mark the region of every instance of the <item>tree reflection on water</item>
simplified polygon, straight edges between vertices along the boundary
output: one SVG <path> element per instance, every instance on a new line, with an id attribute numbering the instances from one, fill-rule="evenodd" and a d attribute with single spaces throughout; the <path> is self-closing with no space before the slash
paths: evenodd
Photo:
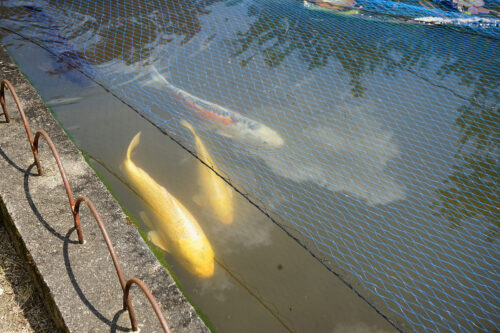
<path id="1" fill-rule="evenodd" d="M 248 17 L 256 17 L 246 32 L 239 32 L 235 41 L 237 51 L 232 55 L 241 57 L 240 63 L 245 66 L 254 58 L 257 53 L 261 53 L 264 61 L 269 67 L 277 67 L 284 61 L 286 57 L 297 51 L 302 59 L 307 65 L 309 70 L 326 65 L 331 57 L 336 58 L 351 78 L 353 96 L 361 96 L 365 90 L 362 84 L 362 76 L 364 72 L 374 70 L 387 56 L 388 49 L 378 47 L 377 40 L 369 37 L 360 39 L 358 35 L 352 33 L 347 25 L 343 26 L 342 23 L 357 24 L 356 20 L 351 21 L 346 17 L 338 17 L 341 21 L 337 23 L 336 29 L 332 29 L 329 24 L 323 24 L 322 18 L 315 19 L 296 11 L 290 11 L 286 15 L 272 7 L 261 8 L 255 5 L 250 5 L 248 9 Z"/>
<path id="2" fill-rule="evenodd" d="M 149 60 L 152 51 L 160 44 L 167 42 L 175 35 L 182 37 L 182 43 L 186 43 L 201 30 L 200 16 L 209 14 L 207 7 L 221 0 L 206 0 L 202 1 L 190 0 L 183 1 L 169 0 L 157 2 L 135 2 L 124 0 L 113 1 L 113 11 L 103 6 L 82 5 L 70 0 L 50 0 L 47 4 L 42 1 L 35 6 L 20 4 L 11 8 L 9 12 L 9 19 L 20 23 L 31 22 L 37 27 L 45 30 L 44 43 L 66 43 L 70 40 L 82 48 L 81 53 L 90 64 L 101 64 L 115 60 L 122 60 L 128 64 Z M 28 32 L 33 26 L 21 26 L 21 30 L 26 28 Z"/>
<path id="3" fill-rule="evenodd" d="M 94 18 L 91 25 L 83 28 L 81 32 L 74 33 L 81 34 L 90 30 L 95 32 L 100 37 L 97 43 L 86 50 L 86 55 L 91 57 L 96 63 L 100 64 L 121 58 L 127 65 L 142 61 L 148 61 L 153 50 L 159 45 L 170 41 L 176 35 L 182 37 L 182 43 L 186 43 L 202 29 L 199 16 L 209 14 L 208 6 L 221 0 L 213 0 L 199 1 L 191 0 L 183 1 L 169 0 L 151 3 L 147 2 L 133 2 L 124 0 L 114 2 L 114 10 L 103 10 L 96 13 L 95 9 L 91 6 L 85 6 L 81 8 L 80 14 L 90 16 Z M 71 0 L 65 0 L 70 8 Z"/>
<path id="4" fill-rule="evenodd" d="M 464 85 L 472 88 L 473 92 L 467 103 L 459 107 L 459 116 L 456 121 L 461 130 L 461 135 L 458 151 L 455 156 L 457 162 L 454 166 L 452 172 L 438 193 L 440 204 L 436 203 L 437 213 L 451 221 L 453 227 L 459 227 L 464 220 L 475 220 L 484 221 L 488 226 L 488 238 L 494 241 L 498 235 L 500 224 L 500 173 L 499 164 L 500 142 L 500 109 L 498 105 L 500 75 L 495 69 L 495 64 L 478 69 L 470 62 L 461 59 L 442 67 L 442 75 L 453 73 L 459 77 Z"/>
<path id="5" fill-rule="evenodd" d="M 259 55 L 268 67 L 279 67 L 291 54 L 297 53 L 309 70 L 327 65 L 330 60 L 335 59 L 349 75 L 353 97 L 362 97 L 366 89 L 363 82 L 367 73 L 373 73 L 378 67 L 389 75 L 398 70 L 413 73 L 434 85 L 444 88 L 464 101 L 457 109 L 459 115 L 456 122 L 462 133 L 454 158 L 456 162 L 450 174 L 437 191 L 437 199 L 433 209 L 435 214 L 448 220 L 453 227 L 459 227 L 464 220 L 482 220 L 491 228 L 488 237 L 496 237 L 500 226 L 500 173 L 498 163 L 498 155 L 500 151 L 500 117 L 498 104 L 500 75 L 493 69 L 499 65 L 480 58 L 477 53 L 469 51 L 465 54 L 460 50 L 469 49 L 462 45 L 465 41 L 455 41 L 444 53 L 437 36 L 435 41 L 426 36 L 417 43 L 412 43 L 418 36 L 405 38 L 396 34 L 389 39 L 383 40 L 388 34 L 365 33 L 362 38 L 355 28 L 357 20 L 335 15 L 340 23 L 333 28 L 328 24 L 322 24 L 321 15 L 315 20 L 292 11 L 284 15 L 273 7 L 260 7 L 254 4 L 248 7 L 248 16 L 256 18 L 245 32 L 238 32 L 234 43 L 237 49 L 233 56 L 240 58 L 241 65 L 245 66 Z M 426 74 L 435 63 L 440 64 L 436 76 L 439 80 L 431 80 Z M 455 87 L 441 86 L 439 82 L 451 77 L 458 81 Z M 421 27 L 408 27 L 414 35 L 419 33 Z M 460 93 L 467 88 L 471 90 L 471 94 Z M 400 55 L 396 61 L 393 56 L 396 53 Z"/>

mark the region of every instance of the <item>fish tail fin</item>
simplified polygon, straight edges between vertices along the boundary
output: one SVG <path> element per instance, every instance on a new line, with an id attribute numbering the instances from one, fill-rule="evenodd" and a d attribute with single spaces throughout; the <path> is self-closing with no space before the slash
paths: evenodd
<path id="1" fill-rule="evenodd" d="M 193 127 L 187 120 L 183 119 L 180 121 L 180 125 L 184 126 L 185 127 L 191 132 L 192 132 L 193 135 L 196 136 L 196 133 Z"/>
<path id="2" fill-rule="evenodd" d="M 126 156 L 127 160 L 130 160 L 131 153 L 139 143 L 140 141 L 141 132 L 138 132 L 134 137 L 130 143 L 127 149 L 127 153 Z"/>

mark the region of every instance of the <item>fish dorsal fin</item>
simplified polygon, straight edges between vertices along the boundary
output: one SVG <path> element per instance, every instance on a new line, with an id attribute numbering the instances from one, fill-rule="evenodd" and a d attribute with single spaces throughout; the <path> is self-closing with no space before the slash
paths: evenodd
<path id="1" fill-rule="evenodd" d="M 166 243 L 158 234 L 156 231 L 152 231 L 148 232 L 148 240 L 156 246 L 167 252 L 171 253 L 171 252 Z"/>

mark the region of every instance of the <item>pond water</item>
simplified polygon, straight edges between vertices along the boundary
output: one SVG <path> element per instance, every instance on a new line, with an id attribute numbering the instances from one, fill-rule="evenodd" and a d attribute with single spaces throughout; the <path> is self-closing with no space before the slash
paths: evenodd
<path id="1" fill-rule="evenodd" d="M 158 210 L 134 182 L 124 164 L 127 147 L 136 133 L 141 132 L 141 141 L 132 154 L 132 161 L 194 214 L 215 254 L 215 269 L 209 278 L 199 278 L 176 251 L 165 252 L 155 245 L 181 283 L 184 293 L 206 314 L 217 331 L 388 331 L 396 329 L 373 309 L 388 317 L 396 327 L 403 330 L 497 328 L 499 299 L 498 186 L 500 48 L 496 39 L 445 27 L 427 26 L 308 10 L 298 1 L 254 1 L 164 2 L 139 5 L 117 2 L 113 11 L 76 1 L 60 1 L 56 9 L 50 2 L 37 8 L 13 4 L 12 14 L 2 24 L 36 40 L 51 50 L 51 54 L 9 33 L 2 40 L 62 123 L 119 199 L 146 232 L 153 231 Z M 234 213 L 227 224 L 210 204 L 206 190 L 212 172 L 184 148 L 193 152 L 228 181 L 226 198 Z M 194 143 L 193 133 L 181 125 L 187 119 L 211 156 L 210 162 Z M 94 83 L 103 84 L 113 95 Z M 369 302 L 362 300 L 347 284 Z"/>
<path id="2" fill-rule="evenodd" d="M 129 141 L 137 132 L 142 131 L 142 140 L 134 158 L 158 183 L 168 188 L 196 214 L 208 237 L 212 240 L 217 262 L 214 276 L 204 281 L 191 274 L 178 262 L 177 258 L 165 253 L 166 259 L 172 271 L 181 283 L 182 290 L 201 311 L 206 314 L 217 332 L 291 331 L 302 332 L 311 330 L 324 331 L 348 329 L 387 332 L 394 330 L 387 322 L 298 244 L 275 225 L 264 215 L 239 195 L 235 195 L 236 219 L 230 227 L 216 223 L 193 202 L 192 195 L 200 190 L 195 180 L 199 162 L 162 133 L 104 90 L 76 73 L 69 75 L 48 75 L 39 67 L 54 60 L 53 56 L 44 52 L 40 48 L 14 36 L 6 36 L 2 40 L 23 70 L 33 83 L 64 127 L 73 137 L 80 149 L 88 155 L 93 165 L 129 212 L 140 220 L 140 213 L 151 209 L 124 181 L 126 177 L 121 167 Z M 79 85 L 73 84 L 77 77 Z"/>

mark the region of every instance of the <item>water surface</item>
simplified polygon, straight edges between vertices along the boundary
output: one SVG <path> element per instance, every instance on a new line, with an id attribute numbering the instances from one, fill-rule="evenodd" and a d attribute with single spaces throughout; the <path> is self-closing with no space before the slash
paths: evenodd
<path id="1" fill-rule="evenodd" d="M 54 110 L 80 147 L 89 153 L 121 201 L 136 216 L 147 208 L 123 182 L 121 166 L 129 140 L 140 130 L 145 134 L 134 159 L 159 183 L 169 190 L 196 215 L 214 248 L 218 262 L 213 279 L 198 280 L 182 269 L 174 257 L 164 254 L 189 295 L 221 331 L 261 328 L 267 330 L 307 331 L 315 323 L 318 331 L 345 330 L 362 321 L 360 329 L 387 330 L 392 328 L 342 284 L 332 272 L 341 277 L 399 328 L 454 330 L 498 327 L 498 220 L 498 162 L 499 132 L 498 91 L 500 51 L 497 40 L 441 27 L 366 20 L 332 13 L 307 11 L 296 1 L 186 2 L 131 6 L 118 2 L 116 11 L 111 12 L 65 0 L 58 9 L 48 6 L 46 13 L 64 34 L 66 46 L 52 49 L 56 55 L 69 47 L 85 54 L 84 61 L 73 64 L 134 108 L 135 113 L 95 87 L 89 87 L 73 70 L 61 69 L 57 58 L 45 56 L 47 64 L 33 71 L 30 77 L 40 77 L 38 88 L 48 101 L 53 98 L 83 97 L 86 101 L 69 107 L 56 99 Z M 193 198 L 199 190 L 196 160 L 161 132 L 165 132 L 192 151 L 192 136 L 178 122 L 188 118 L 209 149 L 219 171 L 242 194 L 235 194 L 236 221 L 230 226 L 221 225 L 208 211 L 197 206 Z M 278 148 L 227 135 L 153 78 L 152 65 L 174 86 L 201 99 L 234 110 L 275 130 L 285 143 Z M 17 61 L 31 62 L 27 51 L 14 51 Z M 64 88 L 56 93 L 46 82 L 49 78 Z M 69 23 L 56 19 L 68 12 L 73 13 Z M 316 260 L 282 229 L 311 251 Z"/>

